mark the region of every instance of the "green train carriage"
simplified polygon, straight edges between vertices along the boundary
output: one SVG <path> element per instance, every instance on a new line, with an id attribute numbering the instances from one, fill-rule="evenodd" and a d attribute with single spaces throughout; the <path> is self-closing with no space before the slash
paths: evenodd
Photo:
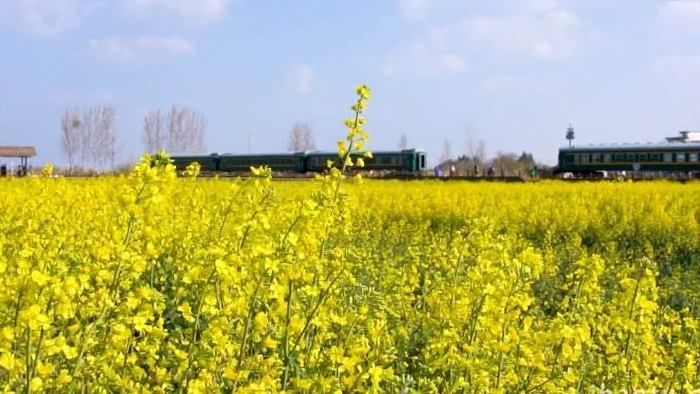
<path id="1" fill-rule="evenodd" d="M 557 173 L 565 172 L 587 174 L 605 172 L 651 172 L 674 173 L 700 173 L 700 143 L 692 142 L 683 143 L 637 144 L 575 147 L 564 147 L 559 150 Z"/>
<path id="2" fill-rule="evenodd" d="M 238 173 L 249 172 L 251 167 L 268 166 L 275 172 L 293 172 L 300 173 L 325 171 L 329 160 L 333 161 L 340 167 L 338 156 L 336 152 L 297 152 L 293 153 L 271 154 L 218 154 L 214 153 L 209 155 L 176 155 L 172 157 L 178 170 L 184 170 L 191 162 L 198 162 L 201 166 L 201 170 L 205 172 L 227 172 Z M 399 151 L 381 151 L 373 152 L 373 158 L 363 158 L 365 165 L 362 171 L 385 171 L 395 173 L 417 173 L 426 169 L 426 152 L 419 149 L 406 149 Z M 358 153 L 352 157 L 363 157 L 362 153 Z"/>
<path id="3" fill-rule="evenodd" d="M 364 158 L 362 152 L 352 157 L 363 157 L 364 164 L 363 171 L 385 171 L 399 173 L 416 173 L 426 170 L 426 152 L 419 149 L 407 149 L 399 151 L 372 151 L 372 158 Z M 325 152 L 311 152 L 307 154 L 307 172 L 321 172 L 327 169 L 327 161 L 333 161 L 339 167 L 341 166 L 337 153 Z"/>
<path id="4" fill-rule="evenodd" d="M 275 172 L 305 172 L 305 152 L 298 152 L 287 154 L 244 154 L 240 155 L 226 154 L 219 156 L 219 164 L 218 171 L 225 172 L 249 172 L 251 167 L 268 166 Z"/>

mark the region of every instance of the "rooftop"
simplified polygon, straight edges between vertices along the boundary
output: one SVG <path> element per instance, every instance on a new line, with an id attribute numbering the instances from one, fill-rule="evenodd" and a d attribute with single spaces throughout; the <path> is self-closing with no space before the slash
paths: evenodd
<path id="1" fill-rule="evenodd" d="M 560 150 L 581 151 L 610 150 L 628 151 L 631 150 L 668 150 L 673 151 L 677 150 L 700 149 L 700 131 L 679 131 L 679 136 L 667 137 L 664 142 L 654 143 L 649 142 L 645 143 L 608 143 L 565 146 L 560 148 Z"/>
<path id="2" fill-rule="evenodd" d="M 679 136 L 669 137 L 666 138 L 667 142 L 680 142 L 684 143 L 693 142 L 700 142 L 700 131 L 680 131 Z"/>
<path id="3" fill-rule="evenodd" d="M 700 142 L 687 142 L 683 143 L 673 142 L 668 142 L 666 143 L 645 143 L 607 144 L 593 144 L 577 146 L 565 146 L 560 148 L 560 150 L 581 151 L 610 150 L 624 151 L 635 150 L 660 150 L 679 151 L 700 149 Z"/>
<path id="4" fill-rule="evenodd" d="M 0 146 L 0 157 L 33 157 L 37 155 L 35 147 L 31 146 Z"/>

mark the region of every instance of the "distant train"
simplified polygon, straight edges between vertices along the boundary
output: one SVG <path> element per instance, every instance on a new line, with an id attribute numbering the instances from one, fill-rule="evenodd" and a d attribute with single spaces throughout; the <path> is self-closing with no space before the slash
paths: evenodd
<path id="1" fill-rule="evenodd" d="M 213 153 L 209 155 L 176 155 L 172 157 L 178 170 L 183 170 L 193 162 L 198 162 L 201 166 L 201 170 L 207 172 L 228 172 L 237 173 L 250 171 L 250 167 L 255 167 L 264 165 L 268 166 L 275 172 L 294 172 L 298 173 L 317 172 L 322 172 L 327 169 L 326 163 L 331 160 L 339 164 L 338 154 L 334 152 L 322 152 L 309 151 L 284 154 L 221 154 Z M 373 151 L 373 157 L 364 159 L 365 164 L 363 170 L 388 171 L 395 173 L 417 173 L 426 170 L 426 151 L 417 149 L 406 149 L 398 151 Z"/>
<path id="2" fill-rule="evenodd" d="M 670 142 L 658 144 L 638 144 L 572 147 L 564 147 L 559 150 L 557 173 L 588 174 L 600 174 L 610 172 L 647 172 L 670 173 L 684 173 L 696 176 L 700 173 L 700 142 Z"/>

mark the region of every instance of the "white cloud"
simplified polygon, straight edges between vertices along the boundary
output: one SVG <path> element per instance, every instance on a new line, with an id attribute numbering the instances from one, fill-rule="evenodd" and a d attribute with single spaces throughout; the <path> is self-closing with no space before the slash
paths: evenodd
<path id="1" fill-rule="evenodd" d="M 82 23 L 82 16 L 89 11 L 88 7 L 79 0 L 5 0 L 0 8 L 0 23 L 20 28 L 30 34 L 45 37 L 54 37 L 66 31 L 79 27 Z"/>
<path id="2" fill-rule="evenodd" d="M 294 91 L 299 94 L 304 95 L 310 92 L 314 81 L 314 73 L 312 69 L 308 66 L 304 65 L 299 65 L 293 67 L 289 70 L 288 81 L 290 88 Z"/>
<path id="3" fill-rule="evenodd" d="M 410 19 L 419 19 L 423 18 L 426 12 L 431 5 L 432 0 L 399 0 L 399 5 L 403 15 Z"/>
<path id="4" fill-rule="evenodd" d="M 433 34 L 444 35 L 443 40 L 450 40 L 450 37 L 455 37 L 456 45 L 460 42 L 465 42 L 470 48 L 476 48 L 481 52 L 493 52 L 497 54 L 512 55 L 523 55 L 542 59 L 568 57 L 575 53 L 576 47 L 576 38 L 574 32 L 579 23 L 577 16 L 569 11 L 562 9 L 557 9 L 541 13 L 527 14 L 517 14 L 501 16 L 480 16 L 466 19 L 437 31 Z"/>
<path id="5" fill-rule="evenodd" d="M 522 7 L 508 7 L 509 12 L 504 13 L 468 15 L 451 22 L 433 27 L 400 49 L 391 51 L 386 57 L 385 70 L 389 74 L 397 72 L 402 68 L 421 73 L 434 72 L 463 72 L 466 68 L 467 59 L 479 59 L 485 56 L 508 57 L 518 56 L 543 60 L 567 58 L 574 56 L 583 35 L 581 23 L 576 14 L 560 5 L 557 0 L 539 0 Z"/>
<path id="6" fill-rule="evenodd" d="M 493 75 L 479 80 L 479 86 L 482 91 L 489 94 L 502 95 L 506 93 L 511 95 L 517 92 L 526 95 L 539 94 L 553 90 L 556 86 L 553 81 L 545 77 L 514 75 Z"/>
<path id="7" fill-rule="evenodd" d="M 181 19 L 199 24 L 208 24 L 217 22 L 225 17 L 232 0 L 123 0 L 130 11 L 141 17 L 152 16 L 161 17 L 162 13 L 174 15 Z"/>
<path id="8" fill-rule="evenodd" d="M 700 36 L 700 1 L 682 0 L 669 0 L 660 5 L 657 12 L 658 23 L 655 27 L 653 43 L 657 46 L 659 55 L 651 64 L 651 70 L 659 74 L 672 78 L 697 78 L 700 74 L 700 55 L 697 50 L 697 40 Z"/>
<path id="9" fill-rule="evenodd" d="M 700 24 L 700 2 L 687 0 L 664 1 L 659 10 L 659 15 L 662 20 L 670 24 L 681 28 L 696 27 L 699 22 Z"/>
<path id="10" fill-rule="evenodd" d="M 385 74 L 390 76 L 408 70 L 417 74 L 441 74 L 445 73 L 452 74 L 465 72 L 467 69 L 466 60 L 459 54 L 439 50 L 429 47 L 424 44 L 418 43 L 402 50 L 390 53 L 385 61 L 384 70 Z"/>
<path id="11" fill-rule="evenodd" d="M 128 39 L 114 36 L 98 39 L 91 39 L 89 45 L 93 52 L 99 57 L 110 62 L 125 64 L 129 63 L 136 64 L 149 64 L 162 61 L 169 57 L 193 54 L 196 50 L 195 44 L 188 40 L 178 36 L 157 37 L 153 36 L 143 36 L 136 38 Z"/>
<path id="12" fill-rule="evenodd" d="M 677 54 L 669 56 L 661 57 L 655 59 L 652 65 L 652 70 L 669 74 L 678 77 L 693 75 L 694 76 L 700 76 L 700 55 L 686 55 Z"/>
<path id="13" fill-rule="evenodd" d="M 80 28 L 86 16 L 91 15 L 106 9 L 116 10 L 121 7 L 126 8 L 129 17 L 146 20 L 154 19 L 199 25 L 208 25 L 219 21 L 225 17 L 233 0 L 81 0 L 0 0 L 0 27 L 7 26 L 20 29 L 34 35 L 46 37 L 53 37 L 72 29 Z"/>
<path id="14" fill-rule="evenodd" d="M 550 11 L 558 9 L 562 7 L 560 0 L 531 0 L 520 4 L 527 6 L 532 10 L 538 12 L 543 12 Z"/>

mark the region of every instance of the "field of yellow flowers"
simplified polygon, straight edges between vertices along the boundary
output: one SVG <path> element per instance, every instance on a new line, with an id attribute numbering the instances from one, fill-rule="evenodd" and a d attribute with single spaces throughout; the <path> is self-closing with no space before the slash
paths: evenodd
<path id="1" fill-rule="evenodd" d="M 302 182 L 274 182 L 263 169 L 247 180 L 234 181 L 175 177 L 173 167 L 162 158 L 144 160 L 129 177 L 75 180 L 43 178 L 3 180 L 0 214 L 0 383 L 7 392 L 277 392 L 579 392 L 598 388 L 688 390 L 698 387 L 700 274 L 700 184 L 650 183 L 512 184 L 375 181 L 335 183 L 331 178 Z"/>
<path id="2" fill-rule="evenodd" d="M 313 181 L 271 181 L 269 168 L 255 168 L 247 180 L 202 179 L 195 164 L 179 179 L 167 155 L 145 156 L 129 176 L 86 179 L 53 178 L 48 165 L 42 177 L 0 180 L 0 382 L 3 392 L 138 392 L 142 393 L 291 392 L 501 393 L 622 392 L 690 392 L 699 387 L 700 335 L 700 184 L 652 183 L 545 183 L 513 184 L 424 181 L 357 181 L 344 177 L 347 166 L 361 166 L 365 137 L 361 112 L 370 93 L 360 86 L 345 140 L 338 143 L 340 166 Z"/>

